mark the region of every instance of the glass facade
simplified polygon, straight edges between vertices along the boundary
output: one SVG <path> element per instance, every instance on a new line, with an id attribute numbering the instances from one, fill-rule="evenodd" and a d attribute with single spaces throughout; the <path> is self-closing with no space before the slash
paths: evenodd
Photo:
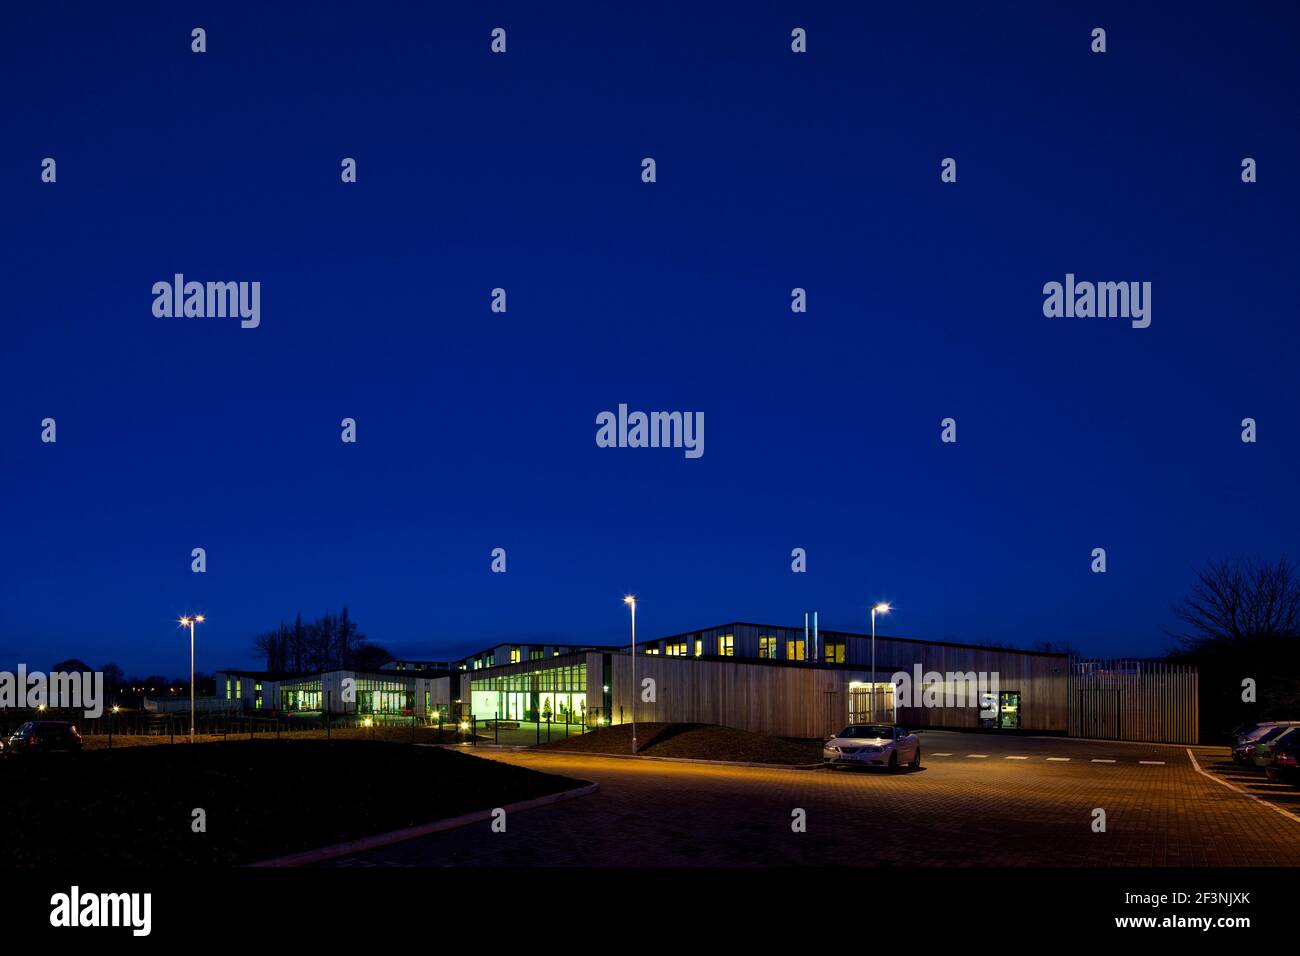
<path id="1" fill-rule="evenodd" d="M 338 699 L 341 694 L 337 688 L 331 694 L 330 709 L 334 712 L 355 710 L 359 714 L 410 714 L 414 706 L 414 685 L 406 681 L 369 675 L 355 675 L 345 673 L 344 677 L 354 679 L 355 708 Z M 287 711 L 321 711 L 324 699 L 320 677 L 287 681 L 281 685 L 281 707 Z"/>
<path id="2" fill-rule="evenodd" d="M 518 721 L 547 721 L 585 723 L 587 706 L 586 683 L 586 663 L 548 668 L 520 674 L 503 675 L 471 680 L 471 698 L 472 712 L 479 720 L 496 719 Z"/>
<path id="3" fill-rule="evenodd" d="M 412 689 L 402 682 L 368 677 L 356 678 L 355 688 L 357 712 L 371 714 L 393 714 L 410 713 L 414 705 L 414 694 Z"/>
<path id="4" fill-rule="evenodd" d="M 281 700 L 283 709 L 287 711 L 321 711 L 322 698 L 321 683 L 319 678 L 285 682 L 281 687 Z"/>

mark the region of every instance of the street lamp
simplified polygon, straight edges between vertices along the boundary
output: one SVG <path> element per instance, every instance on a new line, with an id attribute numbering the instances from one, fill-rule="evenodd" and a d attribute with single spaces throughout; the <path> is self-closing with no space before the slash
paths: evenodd
<path id="1" fill-rule="evenodd" d="M 872 640 L 871 651 L 873 713 L 875 709 L 874 695 L 876 691 L 876 667 L 875 644 L 875 624 L 877 614 L 887 614 L 892 610 L 891 606 L 886 602 L 881 602 L 872 607 L 871 612 Z"/>
<path id="2" fill-rule="evenodd" d="M 632 738 L 631 749 L 634 756 L 637 752 L 636 717 L 635 707 L 637 695 L 636 668 L 635 614 L 637 601 L 633 595 L 626 595 L 623 602 L 630 607 L 631 619 L 631 638 L 632 684 L 631 707 Z"/>
<path id="3" fill-rule="evenodd" d="M 194 677 L 195 645 L 195 624 L 205 622 L 205 618 L 202 614 L 190 617 L 182 617 L 179 622 L 183 627 L 188 625 L 190 632 L 190 742 L 194 744 L 195 728 L 195 700 Z"/>

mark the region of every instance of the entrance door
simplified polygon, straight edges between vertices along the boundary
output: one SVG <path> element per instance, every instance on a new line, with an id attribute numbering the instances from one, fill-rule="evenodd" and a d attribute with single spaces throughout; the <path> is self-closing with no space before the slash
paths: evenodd
<path id="1" fill-rule="evenodd" d="M 1000 692 L 998 723 L 999 729 L 1013 730 L 1020 728 L 1020 718 L 1019 714 L 1020 704 L 1020 692 Z"/>

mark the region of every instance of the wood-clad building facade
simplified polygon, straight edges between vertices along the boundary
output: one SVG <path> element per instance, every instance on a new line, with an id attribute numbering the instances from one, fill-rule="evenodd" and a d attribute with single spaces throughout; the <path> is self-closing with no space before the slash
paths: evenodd
<path id="1" fill-rule="evenodd" d="M 508 648 L 494 656 L 512 661 L 460 673 L 462 709 L 479 719 L 567 721 L 590 725 L 631 721 L 634 694 L 638 721 L 713 723 L 776 736 L 819 737 L 838 731 L 861 704 L 862 688 L 879 687 L 870 699 L 878 702 L 888 695 L 898 722 L 908 727 L 1054 734 L 1182 743 L 1196 739 L 1196 674 L 1188 669 L 1073 662 L 1063 654 L 883 636 L 875 638 L 873 673 L 871 636 L 855 633 L 735 623 L 638 643 L 634 657 L 629 647 L 557 649 L 531 659 Z"/>

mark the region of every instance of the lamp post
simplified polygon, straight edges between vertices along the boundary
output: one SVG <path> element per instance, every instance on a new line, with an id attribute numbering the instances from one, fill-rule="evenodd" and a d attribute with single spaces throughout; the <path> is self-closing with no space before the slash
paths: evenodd
<path id="1" fill-rule="evenodd" d="M 195 624 L 205 622 L 205 618 L 202 614 L 191 617 L 182 617 L 179 622 L 183 626 L 188 626 L 190 630 L 190 728 L 189 736 L 190 742 L 194 744 L 195 728 L 195 696 L 194 681 L 195 647 Z"/>
<path id="2" fill-rule="evenodd" d="M 632 681 L 631 712 L 632 736 L 631 751 L 634 756 L 637 752 L 636 717 L 636 701 L 638 690 L 636 680 L 636 670 L 635 666 L 636 656 L 635 625 L 636 598 L 631 595 L 626 595 L 623 602 L 630 607 L 631 621 L 631 653 L 632 669 L 631 673 Z"/>
<path id="3" fill-rule="evenodd" d="M 872 641 L 871 646 L 872 691 L 871 689 L 873 720 L 875 719 L 876 700 L 875 695 L 877 691 L 876 657 L 875 652 L 875 626 L 877 614 L 888 614 L 893 608 L 886 602 L 880 602 L 872 607 L 871 612 Z"/>

